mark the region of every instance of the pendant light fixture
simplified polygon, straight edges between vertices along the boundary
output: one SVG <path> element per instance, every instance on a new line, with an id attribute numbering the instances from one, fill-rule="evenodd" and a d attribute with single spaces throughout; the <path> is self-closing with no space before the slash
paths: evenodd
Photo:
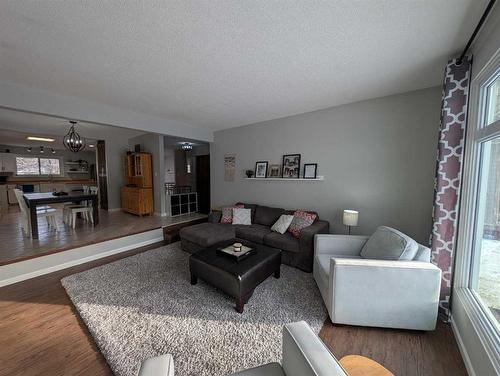
<path id="1" fill-rule="evenodd" d="M 75 121 L 70 121 L 68 122 L 72 125 L 71 126 L 68 132 L 64 137 L 63 142 L 64 146 L 69 150 L 76 153 L 77 152 L 82 151 L 85 147 L 85 141 L 76 131 L 74 126 L 78 123 Z"/>
<path id="2" fill-rule="evenodd" d="M 185 142 L 181 144 L 181 150 L 188 151 L 193 149 L 193 148 L 192 144 L 188 143 L 189 142 Z"/>

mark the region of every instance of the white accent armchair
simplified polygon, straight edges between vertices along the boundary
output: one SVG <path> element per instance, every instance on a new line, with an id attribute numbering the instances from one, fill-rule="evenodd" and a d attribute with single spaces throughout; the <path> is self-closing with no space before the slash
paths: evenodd
<path id="1" fill-rule="evenodd" d="M 324 344 L 305 321 L 301 321 L 293 323 L 286 324 L 283 329 L 282 358 L 282 364 L 275 363 L 271 363 L 235 373 L 229 376 L 348 376 L 342 367 Z"/>
<path id="2" fill-rule="evenodd" d="M 230 376 L 347 376 L 347 374 L 328 349 L 306 322 L 301 321 L 293 323 L 286 324 L 283 329 L 282 356 L 282 364 L 276 363 L 270 363 L 249 369 L 243 370 L 235 373 Z M 172 355 L 168 354 L 157 357 L 148 359 L 143 362 L 139 371 L 138 376 L 174 376 Z"/>
<path id="3" fill-rule="evenodd" d="M 142 362 L 140 369 L 138 372 L 138 376 L 174 376 L 174 363 L 173 358 L 171 354 L 162 355 L 147 359 Z"/>
<path id="4" fill-rule="evenodd" d="M 361 257 L 362 249 L 369 238 L 365 236 L 327 235 L 320 234 L 315 236 L 315 250 L 313 274 L 333 323 L 352 325 L 423 330 L 434 330 L 436 324 L 441 278 L 441 270 L 430 262 L 430 249 L 411 240 L 415 248 L 407 260 L 385 260 Z M 395 230 L 385 227 L 378 230 L 392 230 L 404 236 Z"/>

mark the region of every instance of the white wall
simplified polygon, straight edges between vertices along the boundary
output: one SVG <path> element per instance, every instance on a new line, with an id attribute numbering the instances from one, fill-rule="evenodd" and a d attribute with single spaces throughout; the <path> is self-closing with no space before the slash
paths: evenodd
<path id="1" fill-rule="evenodd" d="M 341 221 L 342 209 L 355 209 L 360 211 L 360 223 L 355 233 L 370 234 L 380 225 L 394 226 L 414 237 L 421 242 L 427 244 L 431 228 L 431 218 L 433 198 L 433 188 L 440 109 L 441 87 L 428 89 L 355 103 L 242 127 L 215 132 L 211 152 L 212 205 L 217 206 L 241 201 L 252 202 L 287 208 L 304 208 L 318 211 L 322 218 L 330 221 L 332 233 L 346 233 Z M 281 164 L 282 154 L 301 153 L 303 163 L 318 163 L 318 173 L 326 179 L 322 182 L 277 182 L 244 180 L 244 170 L 255 168 L 255 161 L 267 161 L 271 164 Z M 225 182 L 223 160 L 225 153 L 236 153 L 236 178 L 234 182 Z"/>
<path id="2" fill-rule="evenodd" d="M 165 163 L 165 183 L 175 183 L 175 157 L 174 148 L 169 148 L 165 147 L 164 153 Z"/>
<path id="3" fill-rule="evenodd" d="M 161 118 L 117 107 L 95 102 L 81 98 L 67 95 L 60 95 L 49 91 L 23 85 L 0 81 L 0 107 L 2 107 L 63 118 L 102 124 L 113 125 L 133 129 L 138 129 L 147 132 L 155 132 L 175 136 L 208 141 L 212 141 L 212 131 L 202 127 L 197 127 L 173 119 Z"/>

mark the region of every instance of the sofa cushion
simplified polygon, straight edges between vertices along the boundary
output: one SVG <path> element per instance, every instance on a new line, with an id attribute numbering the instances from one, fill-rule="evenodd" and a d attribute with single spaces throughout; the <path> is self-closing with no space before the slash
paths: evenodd
<path id="1" fill-rule="evenodd" d="M 235 225 L 251 225 L 251 209 L 241 208 L 233 208 L 233 213 L 232 224 Z"/>
<path id="2" fill-rule="evenodd" d="M 248 209 L 251 209 L 251 222 L 254 223 L 255 223 L 255 215 L 256 209 L 258 205 L 254 204 L 238 202 L 238 203 L 235 204 L 235 206 L 238 205 L 241 207 Z"/>
<path id="3" fill-rule="evenodd" d="M 216 243 L 234 238 L 235 236 L 235 226 L 224 224 L 215 224 L 206 222 L 204 223 L 182 228 L 179 233 L 181 238 L 202 246 L 207 247 Z"/>
<path id="4" fill-rule="evenodd" d="M 249 369 L 243 370 L 227 376 L 286 376 L 281 366 L 277 363 L 269 363 L 264 365 L 263 365 Z"/>
<path id="5" fill-rule="evenodd" d="M 265 206 L 257 206 L 255 214 L 254 224 L 255 223 L 271 227 L 285 211 L 284 209 L 280 208 L 276 208 Z"/>
<path id="6" fill-rule="evenodd" d="M 370 259 L 389 260 L 413 260 L 418 250 L 418 246 L 417 242 L 408 236 L 401 232 L 392 228 L 385 226 L 380 226 L 375 232 L 367 241 L 363 247 L 360 254 L 362 258 Z"/>
<path id="7" fill-rule="evenodd" d="M 257 224 L 253 224 L 249 226 L 240 226 L 236 227 L 235 233 L 237 238 L 248 240 L 253 242 L 263 244 L 265 235 L 272 233 L 269 227 Z"/>
<path id="8" fill-rule="evenodd" d="M 296 238 L 300 238 L 300 232 L 305 228 L 313 224 L 317 217 L 317 214 L 313 214 L 302 210 L 298 210 L 294 213 L 294 217 L 288 229 L 288 233 L 289 232 Z"/>
<path id="9" fill-rule="evenodd" d="M 310 214 L 315 215 L 316 217 L 314 222 L 316 222 L 319 218 L 319 214 L 317 212 L 313 211 L 304 210 L 300 209 L 297 209 L 293 210 L 285 210 L 284 214 L 289 215 L 294 215 L 297 210 L 303 211 Z"/>
<path id="10" fill-rule="evenodd" d="M 273 225 L 271 228 L 272 231 L 282 234 L 284 234 L 287 230 L 291 223 L 293 219 L 293 215 L 288 215 L 282 214 L 279 218 Z"/>
<path id="11" fill-rule="evenodd" d="M 243 208 L 243 205 L 241 204 L 235 204 L 234 206 L 230 207 L 223 207 L 221 211 L 222 211 L 222 216 L 220 222 L 220 223 L 225 224 L 232 224 L 233 210 L 233 208 Z"/>
<path id="12" fill-rule="evenodd" d="M 299 240 L 295 238 L 289 233 L 281 234 L 275 232 L 271 232 L 264 236 L 264 244 L 272 247 L 286 251 L 293 252 L 299 252 L 300 250 Z"/>

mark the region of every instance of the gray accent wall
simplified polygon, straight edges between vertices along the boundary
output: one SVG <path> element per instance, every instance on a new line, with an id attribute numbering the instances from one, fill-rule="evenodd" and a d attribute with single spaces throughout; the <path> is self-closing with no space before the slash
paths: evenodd
<path id="1" fill-rule="evenodd" d="M 356 234 L 371 234 L 380 224 L 395 227 L 427 245 L 431 227 L 434 174 L 440 111 L 441 87 L 436 87 L 417 91 L 359 102 L 241 127 L 215 132 L 211 152 L 212 207 L 243 201 L 287 208 L 304 208 L 318 211 L 321 218 L 329 220 L 332 233 L 346 233 L 346 228 L 342 224 L 342 209 L 352 209 L 360 211 L 359 226 L 352 231 Z M 303 163 L 318 163 L 318 175 L 324 176 L 324 181 L 312 182 L 286 181 L 250 181 L 244 179 L 245 169 L 255 169 L 255 161 L 267 161 L 271 164 L 280 164 L 283 154 L 301 153 L 301 174 Z M 224 182 L 224 157 L 225 153 L 236 154 L 236 177 L 234 182 Z"/>

